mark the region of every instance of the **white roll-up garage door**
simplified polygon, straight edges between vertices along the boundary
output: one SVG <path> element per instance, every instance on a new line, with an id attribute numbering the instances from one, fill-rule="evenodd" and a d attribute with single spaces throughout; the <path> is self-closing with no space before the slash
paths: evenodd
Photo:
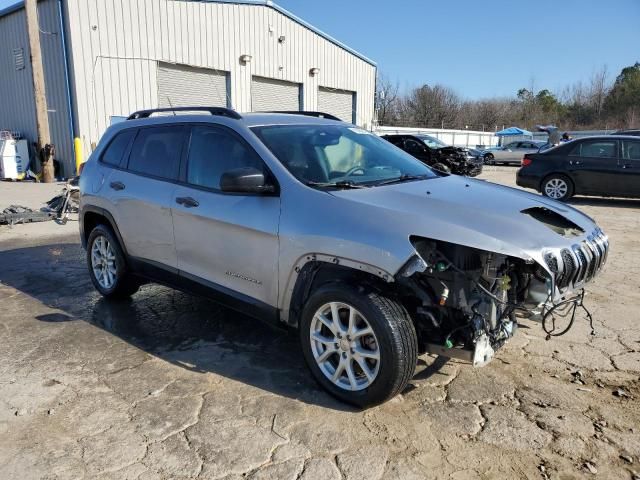
<path id="1" fill-rule="evenodd" d="M 229 95 L 227 88 L 227 73 L 214 70 L 174 64 L 158 63 L 157 77 L 158 85 L 159 107 L 198 106 L 208 106 L 227 107 Z"/>
<path id="2" fill-rule="evenodd" d="M 263 111 L 297 111 L 301 109 L 301 105 L 300 84 L 278 80 L 254 76 L 252 79 L 251 92 L 251 101 L 252 111 L 258 112 Z"/>
<path id="3" fill-rule="evenodd" d="M 352 123 L 356 123 L 355 92 L 344 90 L 325 88 L 327 87 L 319 87 L 318 96 L 318 111 L 331 114 L 346 122 Z"/>

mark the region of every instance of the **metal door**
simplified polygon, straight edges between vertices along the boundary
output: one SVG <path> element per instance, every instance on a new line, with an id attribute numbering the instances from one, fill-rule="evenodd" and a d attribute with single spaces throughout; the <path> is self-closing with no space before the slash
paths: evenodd
<path id="1" fill-rule="evenodd" d="M 576 145 L 567 157 L 567 170 L 570 174 L 575 184 L 575 189 L 578 194 L 606 194 L 611 195 L 622 194 L 619 180 L 618 153 L 618 142 L 614 140 L 597 140 L 582 141 Z"/>
<path id="2" fill-rule="evenodd" d="M 620 190 L 620 195 L 640 197 L 640 140 L 622 140 L 622 153 L 619 164 L 620 173 L 618 181 L 621 185 Z"/>
<path id="3" fill-rule="evenodd" d="M 277 305 L 278 283 L 278 230 L 280 211 L 280 198 L 276 196 L 241 194 L 228 194 L 219 190 L 219 182 L 223 173 L 231 169 L 249 166 L 256 168 L 265 167 L 256 152 L 235 133 L 226 128 L 209 126 L 193 126 L 186 169 L 181 175 L 187 186 L 179 186 L 173 193 L 173 213 L 175 237 L 180 274 L 202 283 L 211 283 L 213 287 L 222 287 L 273 306 Z"/>
<path id="4" fill-rule="evenodd" d="M 182 65 L 159 63 L 157 71 L 158 79 L 158 99 L 159 107 L 200 106 L 200 105 L 226 107 L 230 106 L 228 86 L 228 76 L 227 72 L 212 70 L 213 69 L 198 68 Z"/>
<path id="5" fill-rule="evenodd" d="M 177 262 L 174 240 L 171 209 L 173 202 L 179 164 L 186 137 L 186 128 L 174 125 L 166 127 L 141 128 L 133 142 L 127 164 L 127 170 L 113 169 L 105 182 L 108 199 L 112 205 L 111 212 L 123 239 L 127 252 L 130 256 L 168 267 L 176 268 Z"/>
<path id="6" fill-rule="evenodd" d="M 332 114 L 346 122 L 352 123 L 356 123 L 355 93 L 351 91 L 332 89 L 324 87 L 320 87 L 318 93 L 318 110 L 322 112 Z"/>
<path id="7" fill-rule="evenodd" d="M 301 88 L 300 84 L 285 81 L 254 76 L 252 79 L 251 90 L 251 107 L 253 112 L 280 111 L 297 111 L 302 109 L 301 100 Z"/>

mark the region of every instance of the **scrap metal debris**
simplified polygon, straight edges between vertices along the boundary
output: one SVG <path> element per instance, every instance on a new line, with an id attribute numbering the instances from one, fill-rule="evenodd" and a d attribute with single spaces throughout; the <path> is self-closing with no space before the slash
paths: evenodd
<path id="1" fill-rule="evenodd" d="M 51 220 L 54 216 L 49 212 L 37 211 L 25 206 L 17 205 L 11 205 L 0 212 L 0 224 L 7 224 L 10 226 L 23 223 L 42 222 Z"/>
<path id="2" fill-rule="evenodd" d="M 69 218 L 70 214 L 76 214 L 79 210 L 79 187 L 78 185 L 79 177 L 75 177 L 67 182 L 60 193 L 47 202 L 45 207 L 43 207 L 39 210 L 35 210 L 25 206 L 17 205 L 11 205 L 0 212 L 0 224 L 7 224 L 11 226 L 22 223 L 43 222 L 56 219 L 56 223 L 65 224 Z"/>
<path id="3" fill-rule="evenodd" d="M 613 391 L 613 395 L 622 398 L 631 398 L 631 397 L 626 391 L 621 388 L 619 388 Z"/>
<path id="4" fill-rule="evenodd" d="M 594 464 L 588 461 L 586 461 L 583 466 L 584 468 L 592 474 L 596 475 L 598 471 Z"/>

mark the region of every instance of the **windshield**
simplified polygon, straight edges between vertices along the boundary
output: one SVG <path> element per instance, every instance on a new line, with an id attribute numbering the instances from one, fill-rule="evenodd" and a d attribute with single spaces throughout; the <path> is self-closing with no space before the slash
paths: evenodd
<path id="1" fill-rule="evenodd" d="M 419 135 L 418 138 L 419 138 L 430 148 L 435 148 L 435 149 L 444 147 L 448 146 L 447 144 L 438 139 L 437 138 L 425 135 Z"/>
<path id="2" fill-rule="evenodd" d="M 373 186 L 386 183 L 395 179 L 402 180 L 420 178 L 432 178 L 437 176 L 433 171 L 410 155 L 404 152 L 387 141 L 369 132 L 352 126 L 343 125 L 280 125 L 272 126 L 252 127 L 253 131 L 290 172 L 303 183 L 318 186 L 329 186 L 343 184 Z"/>

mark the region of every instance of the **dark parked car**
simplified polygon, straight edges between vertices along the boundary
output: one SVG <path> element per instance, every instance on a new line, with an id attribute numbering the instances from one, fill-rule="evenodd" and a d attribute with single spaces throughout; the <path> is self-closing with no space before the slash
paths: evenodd
<path id="1" fill-rule="evenodd" d="M 619 135 L 636 136 L 640 136 L 640 129 L 630 129 L 626 130 L 620 130 L 614 133 L 613 135 Z"/>
<path id="2" fill-rule="evenodd" d="M 475 156 L 466 148 L 451 146 L 447 145 L 434 137 L 427 135 L 384 135 L 382 137 L 434 169 L 459 175 L 469 176 L 473 177 L 478 175 L 482 172 L 483 160 L 481 156 Z"/>
<path id="3" fill-rule="evenodd" d="M 640 197 L 640 138 L 631 136 L 610 136 L 589 137 L 568 142 L 540 153 L 524 155 L 521 167 L 517 173 L 517 185 L 534 189 L 551 198 L 564 201 L 574 195 L 632 197 Z"/>

